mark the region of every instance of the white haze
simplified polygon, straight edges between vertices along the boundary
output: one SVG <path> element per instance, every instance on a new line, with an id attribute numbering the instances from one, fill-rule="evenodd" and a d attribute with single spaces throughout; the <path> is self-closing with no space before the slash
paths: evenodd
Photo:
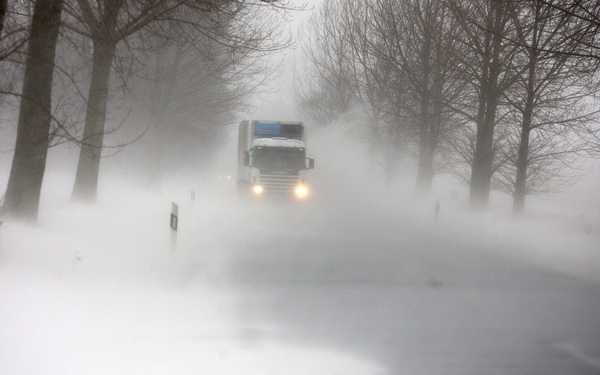
<path id="1" fill-rule="evenodd" d="M 509 197 L 493 194 L 490 212 L 476 215 L 466 211 L 468 189 L 443 178 L 436 178 L 431 197 L 415 199 L 413 189 L 414 176 L 402 176 L 386 189 L 363 144 L 357 141 L 359 129 L 339 124 L 327 129 L 311 129 L 307 155 L 317 161 L 311 177 L 312 198 L 305 204 L 274 202 L 248 204 L 239 200 L 228 177 L 235 175 L 235 136 L 219 156 L 213 170 L 170 176 L 161 194 L 146 192 L 126 168 L 127 151 L 104 161 L 97 204 L 91 206 L 72 204 L 69 199 L 77 154 L 58 149 L 52 150 L 44 183 L 39 223 L 33 226 L 6 222 L 0 229 L 0 374 L 245 374 L 384 374 L 386 369 L 372 360 L 337 348 L 286 337 L 286 327 L 256 318 L 240 309 L 246 296 L 238 286 L 253 277 L 244 271 L 259 262 L 279 267 L 284 275 L 260 281 L 277 285 L 279 280 L 333 282 L 360 281 L 361 269 L 344 269 L 344 263 L 327 274 L 318 268 L 330 257 L 349 257 L 334 249 L 331 255 L 314 253 L 314 264 L 304 258 L 301 270 L 285 262 L 280 249 L 263 249 L 257 254 L 251 253 L 253 238 L 281 238 L 292 243 L 299 238 L 325 239 L 343 233 L 349 240 L 366 241 L 373 237 L 388 236 L 395 226 L 414 228 L 415 251 L 430 251 L 419 237 L 426 233 L 462 247 L 478 246 L 482 251 L 507 255 L 522 262 L 537 264 L 581 278 L 600 282 L 598 168 L 573 192 L 553 201 L 528 200 L 528 221 L 511 221 Z M 180 227 L 175 251 L 171 247 L 171 231 L 167 226 L 172 202 L 179 204 Z M 6 186 L 10 162 L 7 155 L 1 157 L 0 184 Z M 441 202 L 439 221 L 434 222 L 434 201 Z M 364 268 L 383 265 L 365 258 Z M 593 224 L 593 234 L 584 234 L 585 224 Z M 447 275 L 448 280 L 457 280 L 461 275 Z"/>

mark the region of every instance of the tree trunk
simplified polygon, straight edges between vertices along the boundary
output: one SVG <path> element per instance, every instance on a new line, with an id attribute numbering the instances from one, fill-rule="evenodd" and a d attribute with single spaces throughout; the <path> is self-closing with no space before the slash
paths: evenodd
<path id="1" fill-rule="evenodd" d="M 516 174 L 513 197 L 513 215 L 516 217 L 522 217 L 525 210 L 525 203 L 527 179 L 527 171 L 529 160 L 529 143 L 534 106 L 536 71 L 537 59 L 536 50 L 530 51 L 530 57 L 527 87 L 527 96 L 523 113 L 523 119 L 521 131 L 521 136 L 518 155 Z M 537 40 L 537 32 L 534 31 L 534 40 Z"/>
<path id="2" fill-rule="evenodd" d="M 2 33 L 4 26 L 6 17 L 8 0 L 0 0 L 0 40 L 2 40 Z"/>
<path id="3" fill-rule="evenodd" d="M 470 207 L 476 209 L 484 209 L 488 206 L 491 183 L 492 172 L 493 152 L 493 140 L 495 115 L 497 104 L 491 101 L 486 104 L 486 114 L 484 122 L 478 126 L 476 145 L 473 162 L 471 179 L 470 184 Z"/>
<path id="4" fill-rule="evenodd" d="M 420 107 L 419 132 L 419 151 L 417 177 L 417 194 L 424 194 L 429 192 L 431 187 L 431 183 L 433 176 L 433 164 L 430 158 L 431 133 L 430 130 L 431 123 L 430 108 L 430 96 L 429 92 L 422 92 Z M 427 70 L 424 78 L 428 80 L 428 74 Z"/>
<path id="5" fill-rule="evenodd" d="M 51 104 L 52 82 L 55 55 L 61 20 L 62 0 L 37 0 L 35 4 L 28 49 L 28 55 L 25 70 L 19 116 L 15 151 L 3 209 L 11 217 L 36 221 L 38 215 L 40 196 L 49 142 L 49 134 L 51 119 Z"/>
<path id="6" fill-rule="evenodd" d="M 516 217 L 522 217 L 524 213 L 525 209 L 526 186 L 527 180 L 528 155 L 529 153 L 529 141 L 531 128 L 531 111 L 528 113 L 524 113 L 518 157 L 516 168 L 516 177 L 513 196 L 513 215 Z"/>
<path id="7" fill-rule="evenodd" d="M 107 103 L 111 66 L 115 51 L 115 43 L 109 40 L 95 40 L 94 45 L 92 73 L 87 105 L 84 132 L 74 187 L 72 194 L 73 199 L 89 202 L 95 201 L 97 193 L 98 178 L 105 126 Z"/>
<path id="8" fill-rule="evenodd" d="M 420 178 L 420 185 L 423 192 L 430 192 L 435 174 L 435 156 L 437 152 L 438 144 L 443 120 L 441 111 L 443 104 L 438 100 L 434 98 L 432 108 L 432 114 L 430 115 L 427 153 L 424 160 L 420 166 L 419 170 L 421 171 Z"/>
<path id="9" fill-rule="evenodd" d="M 501 68 L 500 59 L 500 51 L 502 47 L 502 29 L 504 6 L 501 1 L 492 1 L 491 6 L 490 20 L 486 32 L 486 37 L 490 41 L 489 54 L 484 60 L 484 70 L 480 84 L 480 97 L 479 110 L 477 118 L 477 136 L 472 168 L 470 187 L 470 207 L 476 209 L 485 209 L 489 205 L 489 201 L 492 173 L 492 167 L 494 154 L 493 143 L 497 109 L 501 95 L 498 83 Z"/>

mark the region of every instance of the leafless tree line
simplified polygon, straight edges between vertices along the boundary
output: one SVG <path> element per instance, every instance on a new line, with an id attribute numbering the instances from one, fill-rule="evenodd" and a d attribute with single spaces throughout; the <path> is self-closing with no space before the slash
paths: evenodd
<path id="1" fill-rule="evenodd" d="M 24 0 L 9 2 L 2 0 L 0 4 L 0 63 L 3 67 L 0 85 L 3 97 L 10 98 L 19 106 L 16 147 L 3 207 L 4 215 L 36 220 L 48 146 L 61 142 L 71 142 L 81 149 L 72 196 L 77 200 L 92 201 L 96 198 L 102 151 L 106 146 L 104 135 L 116 129 L 110 123 L 111 104 L 118 98 L 142 109 L 147 115 L 147 123 L 138 129 L 140 134 L 151 139 L 150 179 L 160 176 L 161 149 L 193 134 L 206 145 L 218 132 L 216 126 L 230 123 L 233 113 L 247 105 L 250 94 L 258 89 L 272 67 L 264 64 L 263 57 L 288 45 L 290 41 L 281 25 L 288 7 L 285 1 L 271 0 L 100 0 Z"/>
<path id="2" fill-rule="evenodd" d="M 569 184 L 584 171 L 583 158 L 598 154 L 598 129 L 594 127 L 597 111 L 594 100 L 598 87 L 598 33 L 600 8 L 595 1 L 493 0 L 375 0 L 367 2 L 356 0 L 326 0 L 321 8 L 302 29 L 306 39 L 303 49 L 310 63 L 296 87 L 298 105 L 314 122 L 326 124 L 348 114 L 351 108 L 359 108 L 368 118 L 368 142 L 379 151 L 381 163 L 389 179 L 395 174 L 400 157 L 415 159 L 417 192 L 429 191 L 435 173 L 445 170 L 460 176 L 470 185 L 470 206 L 481 209 L 488 206 L 490 189 L 497 188 L 512 194 L 514 215 L 523 215 L 526 194 L 547 193 Z"/>

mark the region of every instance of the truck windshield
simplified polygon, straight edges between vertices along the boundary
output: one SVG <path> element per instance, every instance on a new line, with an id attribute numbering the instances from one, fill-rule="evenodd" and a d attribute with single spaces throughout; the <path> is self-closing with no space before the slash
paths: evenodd
<path id="1" fill-rule="evenodd" d="M 253 152 L 253 167 L 263 169 L 279 171 L 298 170 L 305 168 L 305 150 L 297 148 L 271 147 L 256 147 Z"/>

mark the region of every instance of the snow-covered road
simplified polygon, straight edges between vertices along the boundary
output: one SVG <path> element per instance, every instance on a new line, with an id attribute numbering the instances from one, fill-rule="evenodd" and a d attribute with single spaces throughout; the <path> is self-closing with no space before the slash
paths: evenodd
<path id="1" fill-rule="evenodd" d="M 187 193 L 173 199 L 180 203 L 180 225 L 175 252 L 170 247 L 168 220 L 171 201 L 162 197 L 119 189 L 119 194 L 105 195 L 94 208 L 64 203 L 45 208 L 38 227 L 10 224 L 0 230 L 0 374 L 323 374 L 599 374 L 600 368 L 600 287 L 594 279 L 599 264 L 593 262 L 597 237 L 584 235 L 522 242 L 516 226 L 489 226 L 484 220 L 442 218 L 437 224 L 413 208 L 386 201 L 368 203 L 318 197 L 310 204 L 298 205 L 287 202 L 243 203 L 223 190 L 200 192 L 192 202 Z M 578 254 L 593 254 L 576 260 L 560 253 L 561 246 L 577 247 Z M 540 248 L 539 243 L 555 245 Z"/>

